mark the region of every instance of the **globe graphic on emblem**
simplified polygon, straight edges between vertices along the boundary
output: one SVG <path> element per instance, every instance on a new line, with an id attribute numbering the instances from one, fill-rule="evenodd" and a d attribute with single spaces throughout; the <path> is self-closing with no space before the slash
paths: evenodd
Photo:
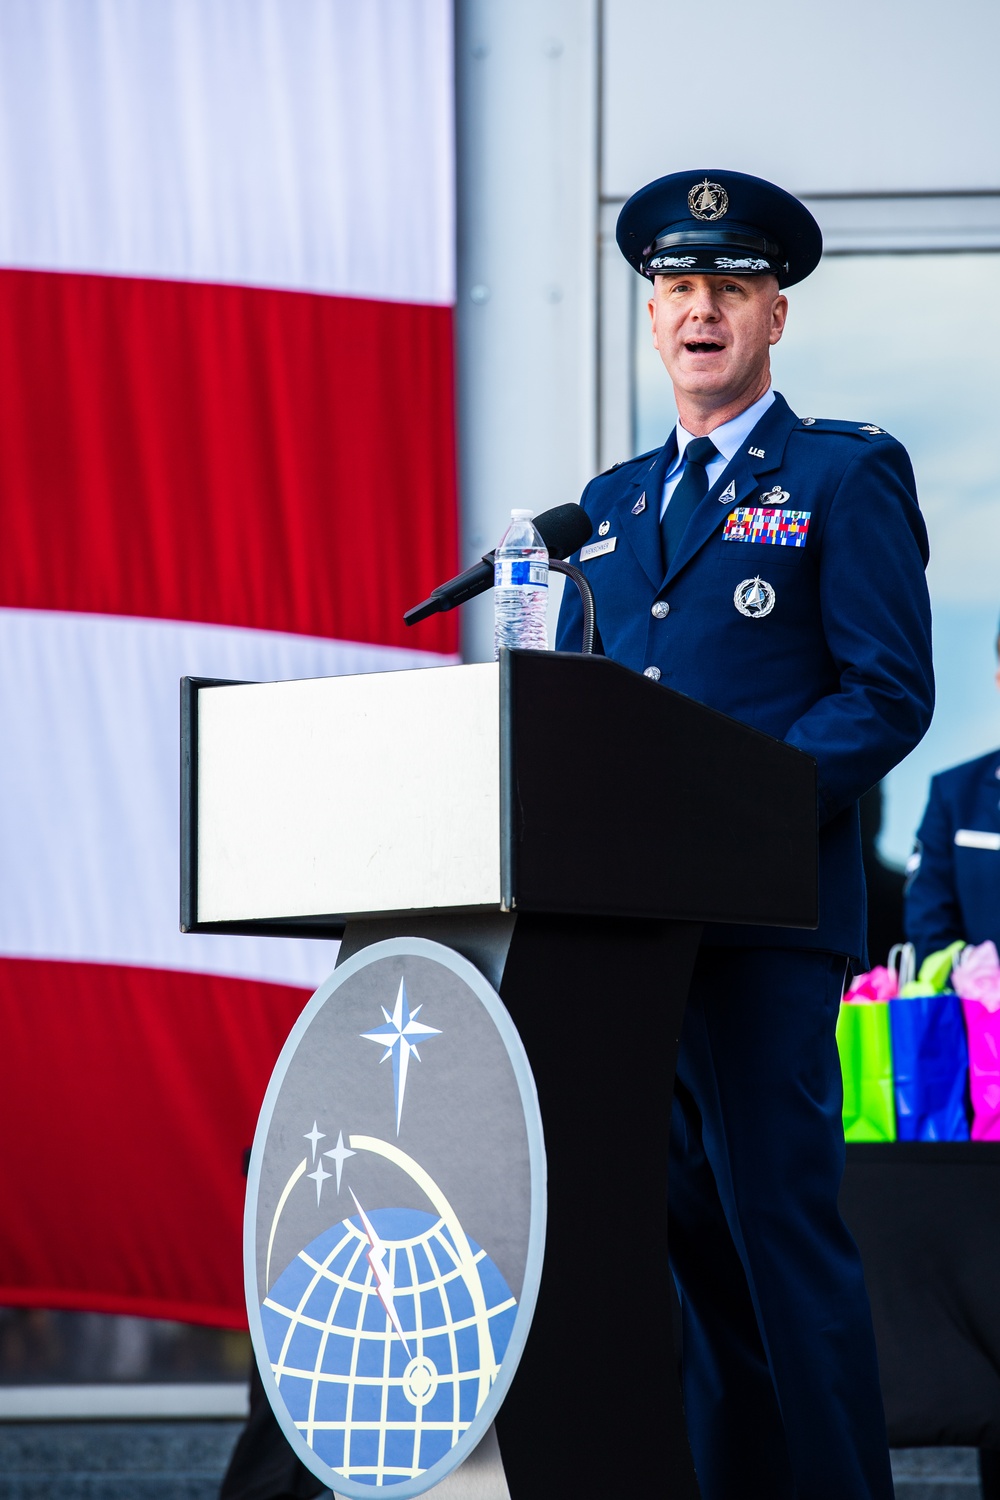
<path id="1" fill-rule="evenodd" d="M 468 1429 L 486 1399 L 505 1354 L 518 1308 L 504 1277 L 483 1250 L 463 1235 L 455 1236 L 440 1216 L 412 1209 L 387 1208 L 346 1219 L 313 1240 L 276 1279 L 260 1307 L 264 1338 L 279 1396 L 297 1430 L 315 1454 L 339 1474 L 361 1485 L 388 1486 L 419 1476 L 448 1454 Z"/>

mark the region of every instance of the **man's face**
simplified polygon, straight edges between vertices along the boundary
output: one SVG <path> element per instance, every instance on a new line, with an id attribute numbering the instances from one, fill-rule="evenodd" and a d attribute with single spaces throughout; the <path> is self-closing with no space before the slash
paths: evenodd
<path id="1" fill-rule="evenodd" d="M 721 405 L 761 385 L 766 379 L 769 366 L 769 348 L 782 337 L 788 301 L 778 290 L 776 277 L 770 275 L 740 276 L 694 275 L 656 275 L 649 305 L 654 345 L 677 391 L 702 402 L 709 400 Z"/>

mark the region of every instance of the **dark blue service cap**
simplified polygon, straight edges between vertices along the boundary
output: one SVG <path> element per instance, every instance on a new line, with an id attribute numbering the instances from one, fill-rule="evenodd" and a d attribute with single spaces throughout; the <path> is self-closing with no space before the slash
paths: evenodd
<path id="1" fill-rule="evenodd" d="M 653 181 L 631 196 L 620 211 L 616 234 L 620 250 L 636 271 L 652 280 L 657 274 L 700 273 L 774 274 L 783 288 L 801 281 L 814 270 L 822 255 L 822 234 L 815 218 L 797 198 L 766 180 L 734 171 L 712 169 L 673 173 Z"/>

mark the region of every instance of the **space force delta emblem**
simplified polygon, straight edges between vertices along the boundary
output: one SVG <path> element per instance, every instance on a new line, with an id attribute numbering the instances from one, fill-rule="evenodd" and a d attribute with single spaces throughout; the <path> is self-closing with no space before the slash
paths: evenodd
<path id="1" fill-rule="evenodd" d="M 739 507 L 727 516 L 722 539 L 729 542 L 739 541 L 801 548 L 806 545 L 811 516 L 811 512 L 772 508 Z"/>
<path id="2" fill-rule="evenodd" d="M 376 1490 L 402 1500 L 425 1493 L 459 1465 L 486 1433 L 510 1385 L 528 1334 L 540 1280 L 545 1234 L 545 1156 L 535 1088 L 519 1035 L 496 993 L 475 966 L 448 948 L 421 938 L 396 938 L 366 947 L 342 963 L 306 1005 L 278 1060 L 263 1105 L 250 1160 L 244 1235 L 245 1286 L 252 1343 L 268 1400 L 287 1439 L 303 1464 L 339 1497 L 367 1498 Z"/>

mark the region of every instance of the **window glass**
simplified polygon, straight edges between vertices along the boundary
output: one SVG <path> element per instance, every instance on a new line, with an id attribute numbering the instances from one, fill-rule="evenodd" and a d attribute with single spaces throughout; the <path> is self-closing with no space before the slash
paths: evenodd
<path id="1" fill-rule="evenodd" d="M 237 1382 L 246 1380 L 252 1357 L 247 1333 L 135 1317 L 31 1308 L 0 1307 L 0 1387 L 36 1384 L 98 1384 L 124 1382 Z"/>
<path id="2" fill-rule="evenodd" d="M 880 852 L 895 863 L 904 863 L 924 805 L 931 773 L 1000 746 L 1000 697 L 993 686 L 994 650 L 1000 606 L 1000 448 L 993 433 L 1000 399 L 1000 253 L 965 254 L 858 255 L 827 258 L 809 280 L 789 291 L 790 310 L 786 334 L 773 356 L 774 382 L 798 414 L 871 421 L 897 436 L 910 452 L 931 540 L 930 586 L 932 595 L 938 700 L 933 724 L 924 741 L 889 778 Z M 676 419 L 669 382 L 649 339 L 645 286 L 636 279 L 635 451 L 658 447 Z"/>

